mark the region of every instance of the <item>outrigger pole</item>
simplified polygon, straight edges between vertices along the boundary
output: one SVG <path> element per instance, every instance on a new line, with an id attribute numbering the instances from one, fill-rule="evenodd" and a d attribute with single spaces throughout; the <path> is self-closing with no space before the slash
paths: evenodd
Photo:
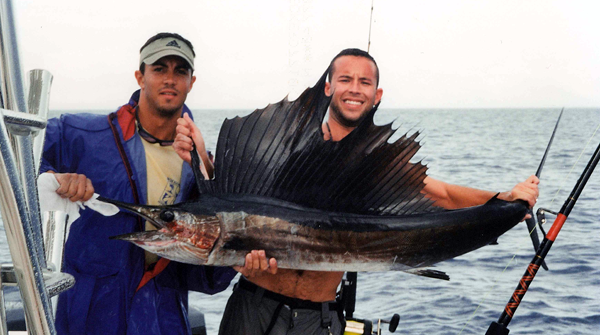
<path id="1" fill-rule="evenodd" d="M 367 52 L 368 54 L 370 50 L 371 40 L 371 34 L 372 18 L 373 10 L 374 0 L 372 0 L 371 9 L 370 19 L 369 32 L 369 36 L 368 43 Z"/>
<path id="2" fill-rule="evenodd" d="M 552 226 L 543 240 L 534 257 L 520 281 L 511 298 L 507 304 L 502 314 L 497 322 L 492 322 L 485 335 L 506 335 L 510 333 L 507 327 L 520 303 L 551 247 L 582 191 L 600 159 L 600 144 L 599 144 L 571 193 L 559 212 Z"/>

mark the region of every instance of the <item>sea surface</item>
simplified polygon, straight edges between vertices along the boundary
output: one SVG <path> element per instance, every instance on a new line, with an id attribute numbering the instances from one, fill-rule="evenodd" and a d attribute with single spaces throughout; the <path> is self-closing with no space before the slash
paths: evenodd
<path id="1" fill-rule="evenodd" d="M 396 334 L 484 334 L 490 323 L 498 319 L 534 254 L 528 232 L 523 222 L 498 239 L 498 243 L 436 265 L 434 269 L 446 272 L 452 278 L 448 281 L 426 278 L 401 272 L 359 273 L 355 317 L 367 319 L 390 318 L 396 312 L 402 317 Z M 451 183 L 496 191 L 506 191 L 536 172 L 561 108 L 533 109 L 400 109 L 382 109 L 377 112 L 376 124 L 393 122 L 399 133 L 419 131 L 422 147 L 416 158 L 427 163 L 429 176 Z M 547 257 L 548 271 L 540 270 L 509 326 L 512 334 L 600 334 L 600 171 L 596 171 L 589 181 Z M 547 161 L 542 172 L 538 206 L 556 211 L 560 209 L 600 140 L 600 130 L 594 134 L 600 124 L 600 109 L 586 109 L 566 108 Z M 190 304 L 204 311 L 208 334 L 216 334 L 225 304 L 231 292 L 232 284 L 227 290 L 211 297 L 197 293 L 190 293 Z M 248 114 L 251 110 L 194 110 L 194 116 L 204 135 L 208 149 L 214 151 L 219 128 L 224 119 Z M 10 257 L 2 226 L 0 226 L 0 262 L 10 262 Z M 547 231 L 554 217 L 548 216 Z M 62 111 L 52 111 L 57 116 Z M 389 333 L 385 327 L 383 334 Z"/>

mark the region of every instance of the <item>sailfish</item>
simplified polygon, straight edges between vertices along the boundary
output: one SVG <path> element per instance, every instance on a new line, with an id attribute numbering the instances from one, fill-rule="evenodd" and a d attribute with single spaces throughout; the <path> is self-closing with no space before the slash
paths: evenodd
<path id="1" fill-rule="evenodd" d="M 245 255 L 252 250 L 265 250 L 267 256 L 276 258 L 280 268 L 326 271 L 382 271 L 397 270 L 426 275 L 433 274 L 430 270 L 418 270 L 485 246 L 520 222 L 529 210 L 523 201 L 507 202 L 494 197 L 482 205 L 458 210 L 443 210 L 422 193 L 427 166 L 420 162 L 410 161 L 421 146 L 418 140 L 419 132 L 405 134 L 394 141 L 389 140 L 395 132 L 391 124 L 375 125 L 373 119 L 377 106 L 372 109 L 357 128 L 339 142 L 324 140 L 321 126 L 331 100 L 324 92 L 327 75 L 326 71 L 318 82 L 293 101 L 286 99 L 257 110 L 246 116 L 225 120 L 220 129 L 214 163 L 215 177 L 206 181 L 199 171 L 198 158 L 193 153 L 192 163 L 199 195 L 192 201 L 166 206 L 149 206 L 128 204 L 108 199 L 102 199 L 142 217 L 158 228 L 154 231 L 139 232 L 118 236 L 162 257 L 184 263 L 226 266 L 243 265 Z"/>

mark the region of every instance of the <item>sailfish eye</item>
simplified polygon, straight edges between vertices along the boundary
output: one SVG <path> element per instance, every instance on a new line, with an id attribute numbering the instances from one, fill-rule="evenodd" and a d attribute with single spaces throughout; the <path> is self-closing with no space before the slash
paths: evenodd
<path id="1" fill-rule="evenodd" d="M 175 215 L 174 214 L 171 210 L 163 210 L 159 215 L 160 219 L 166 222 L 170 222 L 174 220 Z"/>

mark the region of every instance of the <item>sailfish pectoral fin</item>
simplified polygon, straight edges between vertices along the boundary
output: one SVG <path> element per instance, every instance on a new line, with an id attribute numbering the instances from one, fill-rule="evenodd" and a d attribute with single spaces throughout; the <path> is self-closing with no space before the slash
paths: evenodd
<path id="1" fill-rule="evenodd" d="M 403 271 L 405 272 L 417 275 L 436 279 L 440 279 L 448 281 L 450 280 L 450 278 L 445 272 L 436 270 L 419 268 L 415 268 L 407 270 Z"/>

